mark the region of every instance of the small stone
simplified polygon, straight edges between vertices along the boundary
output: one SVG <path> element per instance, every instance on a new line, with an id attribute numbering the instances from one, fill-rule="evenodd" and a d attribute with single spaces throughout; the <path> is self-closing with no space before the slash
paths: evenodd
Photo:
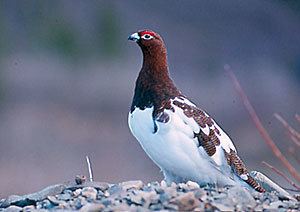
<path id="1" fill-rule="evenodd" d="M 109 197 L 110 195 L 111 194 L 107 191 L 104 192 L 104 197 Z"/>
<path id="2" fill-rule="evenodd" d="M 31 211 L 35 209 L 35 206 L 34 205 L 31 205 L 23 207 L 23 212 L 27 212 Z"/>
<path id="3" fill-rule="evenodd" d="M 171 198 L 176 197 L 178 194 L 177 190 L 175 189 L 177 188 L 170 187 L 166 187 L 164 191 L 164 193 L 167 193 L 170 197 Z"/>
<path id="4" fill-rule="evenodd" d="M 159 195 L 159 198 L 162 203 L 168 201 L 170 198 L 169 194 L 165 193 L 163 193 Z"/>
<path id="5" fill-rule="evenodd" d="M 179 183 L 178 186 L 179 189 L 183 191 L 188 191 L 189 189 L 188 185 L 184 183 Z"/>
<path id="6" fill-rule="evenodd" d="M 57 197 L 58 200 L 68 201 L 69 200 L 72 198 L 71 194 L 67 193 L 62 193 L 64 194 L 58 194 Z"/>
<path id="7" fill-rule="evenodd" d="M 175 188 L 177 188 L 177 184 L 174 182 L 172 182 L 170 186 L 170 187 Z"/>
<path id="8" fill-rule="evenodd" d="M 213 196 L 215 200 L 216 199 L 222 199 L 220 200 L 227 198 L 227 195 L 224 193 L 220 193 L 216 194 Z"/>
<path id="9" fill-rule="evenodd" d="M 213 211 L 217 211 L 218 210 L 215 206 L 208 202 L 204 204 L 204 210 L 208 212 Z"/>
<path id="10" fill-rule="evenodd" d="M 80 210 L 82 212 L 95 212 L 103 210 L 105 207 L 103 204 L 87 203 L 87 204 L 83 206 Z"/>
<path id="11" fill-rule="evenodd" d="M 259 204 L 254 208 L 254 211 L 263 211 L 263 205 Z"/>
<path id="12" fill-rule="evenodd" d="M 73 196 L 76 197 L 80 195 L 82 191 L 82 189 L 77 189 L 73 192 Z"/>
<path id="13" fill-rule="evenodd" d="M 159 199 L 159 195 L 155 193 L 157 192 L 153 191 L 150 191 L 152 192 L 140 192 L 140 194 L 139 194 L 142 198 L 143 204 L 145 208 L 150 208 L 148 207 L 152 204 L 154 204 L 158 203 Z"/>
<path id="14" fill-rule="evenodd" d="M 151 204 L 149 208 L 150 210 L 155 211 L 159 211 L 163 209 L 163 205 L 160 203 L 156 203 L 158 204 Z"/>
<path id="15" fill-rule="evenodd" d="M 172 211 L 178 211 L 179 210 L 179 206 L 175 204 L 170 204 L 166 202 L 164 204 L 163 202 L 164 209 Z"/>
<path id="16" fill-rule="evenodd" d="M 130 211 L 130 207 L 129 205 L 125 203 L 122 203 L 117 205 L 109 207 L 108 206 L 108 211 Z"/>
<path id="17" fill-rule="evenodd" d="M 84 188 L 83 188 L 81 192 L 82 196 L 86 197 L 88 199 L 95 200 L 97 197 L 97 190 L 95 188 L 91 187 L 86 187 Z"/>
<path id="18" fill-rule="evenodd" d="M 244 205 L 251 205 L 249 206 L 254 207 L 256 205 L 256 201 L 255 200 L 248 190 L 243 187 L 239 186 L 234 186 L 228 190 L 228 199 L 232 200 L 234 203 Z"/>
<path id="19" fill-rule="evenodd" d="M 22 211 L 22 208 L 14 205 L 12 205 L 5 209 L 6 212 L 18 212 Z"/>
<path id="20" fill-rule="evenodd" d="M 142 181 L 126 181 L 128 182 L 124 182 L 120 184 L 123 190 L 136 189 L 138 190 L 142 188 L 144 184 L 143 183 Z"/>
<path id="21" fill-rule="evenodd" d="M 145 201 L 145 199 L 144 201 L 140 195 L 130 195 L 130 197 L 128 198 L 130 206 L 132 203 L 138 205 L 143 205 Z"/>
<path id="22" fill-rule="evenodd" d="M 234 211 L 235 207 L 234 209 L 234 205 L 232 206 L 227 206 L 221 203 L 214 203 L 216 202 L 213 203 L 214 207 L 218 208 L 220 211 Z"/>
<path id="23" fill-rule="evenodd" d="M 82 201 L 80 198 L 76 198 L 78 199 L 75 199 L 73 205 L 75 208 L 77 210 L 81 208 L 83 206 Z"/>
<path id="24" fill-rule="evenodd" d="M 10 205 L 14 205 L 22 207 L 29 205 L 37 204 L 35 203 L 37 202 L 47 198 L 47 196 L 59 194 L 66 188 L 66 186 L 62 184 L 56 184 L 58 185 L 54 185 L 47 187 L 44 189 L 38 192 L 21 196 L 13 195 L 9 196 L 5 201 L 1 201 L 1 203 L 0 207 L 6 208 L 7 207 Z"/>
<path id="25" fill-rule="evenodd" d="M 97 194 L 97 199 L 102 199 L 100 198 L 104 197 L 104 191 L 103 193 L 100 189 Z"/>
<path id="26" fill-rule="evenodd" d="M 86 182 L 86 176 L 82 175 L 76 175 L 75 180 L 76 184 L 79 185 L 80 185 Z"/>
<path id="27" fill-rule="evenodd" d="M 195 189 L 199 189 L 200 187 L 198 183 L 191 181 L 189 181 L 186 183 L 189 189 L 191 190 Z"/>
<path id="28" fill-rule="evenodd" d="M 204 203 L 207 199 L 207 194 L 204 190 L 200 188 L 201 189 L 198 189 L 195 191 L 194 192 L 195 197 L 198 199 L 202 200 Z"/>
<path id="29" fill-rule="evenodd" d="M 111 203 L 111 200 L 107 199 L 105 199 L 100 202 L 106 207 L 110 205 L 111 205 L 112 201 Z"/>
<path id="30" fill-rule="evenodd" d="M 165 180 L 162 180 L 160 184 L 162 188 L 163 187 L 167 187 L 167 184 Z"/>
<path id="31" fill-rule="evenodd" d="M 49 209 L 50 209 L 54 207 L 54 205 L 47 199 L 42 201 L 42 206 L 41 204 L 42 207 L 40 208 Z M 39 208 L 37 207 L 37 209 L 41 209 Z"/>
<path id="32" fill-rule="evenodd" d="M 69 205 L 67 204 L 69 203 L 62 201 L 64 202 L 62 202 L 55 208 L 58 209 L 67 209 Z"/>
<path id="33" fill-rule="evenodd" d="M 195 196 L 193 192 L 187 192 L 171 200 L 170 203 L 172 203 L 178 206 L 178 209 L 181 211 L 188 211 L 192 210 L 201 204 L 199 200 L 195 198 Z"/>
<path id="34" fill-rule="evenodd" d="M 55 206 L 57 206 L 63 202 L 64 201 L 59 200 L 54 196 L 48 196 L 47 199 Z"/>
<path id="35" fill-rule="evenodd" d="M 156 187 L 155 189 L 156 193 L 160 194 L 165 193 L 165 190 L 164 189 L 160 187 Z M 167 187 L 166 186 L 166 188 L 167 188 Z M 175 190 L 175 189 L 174 188 L 174 190 Z"/>
<path id="36" fill-rule="evenodd" d="M 118 185 L 112 185 L 111 188 L 110 186 L 108 190 L 107 190 L 110 195 L 112 195 L 116 193 L 120 193 L 118 192 L 122 191 L 122 187 Z"/>
<path id="37" fill-rule="evenodd" d="M 287 208 L 287 204 L 281 201 L 274 201 L 276 202 L 271 202 L 269 206 L 268 205 L 267 209 L 272 210 L 285 207 L 286 208 Z"/>

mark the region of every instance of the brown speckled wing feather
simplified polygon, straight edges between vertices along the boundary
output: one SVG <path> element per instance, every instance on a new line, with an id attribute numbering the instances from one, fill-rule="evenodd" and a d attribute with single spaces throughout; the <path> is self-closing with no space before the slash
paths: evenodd
<path id="1" fill-rule="evenodd" d="M 236 174 L 244 181 L 256 190 L 260 192 L 265 192 L 265 190 L 250 176 L 248 171 L 245 165 L 238 155 L 230 139 L 225 133 L 221 134 L 220 130 L 217 125 L 212 118 L 203 111 L 195 106 L 178 101 L 174 100 L 173 103 L 176 106 L 182 109 L 185 115 L 190 118 L 193 118 L 200 127 L 200 132 L 194 132 L 194 136 L 198 139 L 199 144 L 212 159 L 214 160 L 213 156 L 220 157 L 225 157 L 226 162 Z M 209 128 L 209 132 L 204 132 L 205 127 L 207 130 L 207 126 Z M 217 151 L 224 151 L 224 155 Z M 217 149 L 220 145 L 222 148 Z"/>

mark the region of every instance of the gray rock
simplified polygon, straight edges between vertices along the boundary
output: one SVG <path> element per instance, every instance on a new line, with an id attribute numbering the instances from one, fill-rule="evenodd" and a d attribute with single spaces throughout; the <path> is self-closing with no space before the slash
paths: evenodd
<path id="1" fill-rule="evenodd" d="M 198 183 L 191 181 L 189 181 L 186 183 L 188 187 L 190 190 L 199 189 L 200 187 Z"/>
<path id="2" fill-rule="evenodd" d="M 243 204 L 248 205 L 252 207 L 254 207 L 256 204 L 256 202 L 254 198 L 248 190 L 243 187 L 239 186 L 234 186 L 228 190 L 228 199 L 231 199 L 234 203 L 239 204 Z"/>
<path id="3" fill-rule="evenodd" d="M 35 206 L 31 205 L 29 206 L 27 206 L 23 207 L 23 212 L 27 212 L 31 211 L 35 209 Z"/>
<path id="4" fill-rule="evenodd" d="M 14 205 L 12 205 L 10 206 L 3 211 L 7 212 L 18 212 L 22 211 L 22 208 Z"/>
<path id="5" fill-rule="evenodd" d="M 119 185 L 113 185 L 110 187 L 109 188 L 107 191 L 110 195 L 112 195 L 116 193 L 120 193 L 118 192 L 122 191 L 122 187 Z"/>
<path id="6" fill-rule="evenodd" d="M 110 211 L 130 211 L 130 207 L 129 205 L 125 203 L 123 203 L 113 206 L 107 208 L 109 212 Z"/>
<path id="7" fill-rule="evenodd" d="M 72 192 L 71 194 L 69 193 L 65 193 L 61 194 L 58 194 L 57 197 L 58 200 L 66 201 L 71 199 L 72 197 Z"/>
<path id="8" fill-rule="evenodd" d="M 164 204 L 163 202 L 163 207 L 164 209 L 170 211 L 168 210 L 177 211 L 179 210 L 179 206 L 178 205 L 166 202 Z"/>
<path id="9" fill-rule="evenodd" d="M 163 190 L 164 192 L 162 193 L 167 193 L 170 197 L 171 198 L 176 197 L 178 193 L 176 189 L 177 188 L 171 187 L 167 187 Z M 158 191 L 157 193 L 159 193 Z"/>
<path id="10" fill-rule="evenodd" d="M 142 197 L 141 195 L 134 195 L 132 194 L 128 197 L 127 198 L 128 202 L 131 206 L 131 204 L 142 205 L 146 202 L 145 201 Z"/>
<path id="11" fill-rule="evenodd" d="M 156 203 L 158 204 L 154 204 L 150 205 L 149 209 L 153 211 L 156 211 L 161 210 L 165 207 L 160 203 Z"/>
<path id="12" fill-rule="evenodd" d="M 171 204 L 173 204 L 177 205 L 179 210 L 182 211 L 188 211 L 192 210 L 200 205 L 200 201 L 196 198 L 193 192 L 187 192 L 189 193 L 185 193 L 171 200 L 170 201 Z"/>
<path id="13" fill-rule="evenodd" d="M 213 203 L 214 207 L 215 207 L 221 211 L 234 211 L 235 208 L 234 205 L 230 206 L 227 206 L 223 204 L 219 203 Z"/>
<path id="14" fill-rule="evenodd" d="M 78 185 L 74 183 L 71 183 L 65 188 L 71 190 L 71 191 L 75 191 L 77 189 L 81 189 L 85 187 L 93 187 L 98 190 L 104 191 L 108 189 L 109 188 L 109 184 L 104 182 L 89 182 L 89 181 L 82 184 Z"/>
<path id="15" fill-rule="evenodd" d="M 73 192 L 73 196 L 76 197 L 80 195 L 82 191 L 82 189 L 77 189 Z"/>
<path id="16" fill-rule="evenodd" d="M 100 189 L 97 193 L 97 197 L 95 198 L 100 199 L 103 197 L 104 197 L 104 191 L 103 193 Z"/>
<path id="17" fill-rule="evenodd" d="M 143 182 L 139 180 L 140 181 L 129 181 L 121 183 L 120 186 L 121 186 L 123 190 L 136 189 L 138 190 L 142 188 L 144 184 L 143 183 Z"/>
<path id="18" fill-rule="evenodd" d="M 38 192 L 26 195 L 21 196 L 13 195 L 7 198 L 0 206 L 1 209 L 1 207 L 5 208 L 9 206 L 10 205 L 14 205 L 22 207 L 36 204 L 36 202 L 40 201 L 47 198 L 47 196 L 49 196 L 59 194 L 66 188 L 66 186 L 62 184 L 58 184 L 56 185 L 50 186 Z"/>
<path id="19" fill-rule="evenodd" d="M 47 199 L 45 200 L 41 201 L 43 202 L 38 202 L 36 208 L 38 209 L 42 209 L 42 208 L 46 209 L 50 209 L 54 207 L 54 205 Z"/>
<path id="20" fill-rule="evenodd" d="M 105 199 L 101 201 L 102 204 L 106 207 L 107 207 L 112 204 L 112 201 L 109 199 Z"/>
<path id="21" fill-rule="evenodd" d="M 103 210 L 106 207 L 102 204 L 88 203 L 87 204 L 83 206 L 80 210 L 80 212 L 95 212 Z"/>
<path id="22" fill-rule="evenodd" d="M 48 196 L 47 198 L 51 203 L 52 204 L 55 206 L 57 206 L 65 202 L 61 200 L 59 200 L 54 196 Z"/>
<path id="23" fill-rule="evenodd" d="M 76 198 L 72 204 L 72 206 L 71 204 L 72 208 L 76 209 L 76 210 L 80 209 L 83 205 L 84 204 L 82 200 L 83 199 L 77 198 Z"/>
<path id="24" fill-rule="evenodd" d="M 87 199 L 96 200 L 97 196 L 97 190 L 95 188 L 91 187 L 86 187 L 82 189 L 81 194 L 83 196 L 87 198 Z"/>

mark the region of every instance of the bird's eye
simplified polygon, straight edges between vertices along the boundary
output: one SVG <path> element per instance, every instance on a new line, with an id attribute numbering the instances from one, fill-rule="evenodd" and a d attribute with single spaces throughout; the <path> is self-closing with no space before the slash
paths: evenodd
<path id="1" fill-rule="evenodd" d="M 153 38 L 154 37 L 148 34 L 146 34 L 141 37 L 145 40 L 149 40 Z"/>

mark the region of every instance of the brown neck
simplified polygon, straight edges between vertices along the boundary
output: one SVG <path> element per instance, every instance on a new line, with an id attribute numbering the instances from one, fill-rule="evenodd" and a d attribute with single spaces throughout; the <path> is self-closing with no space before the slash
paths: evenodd
<path id="1" fill-rule="evenodd" d="M 151 72 L 153 73 L 149 73 L 156 77 L 158 77 L 162 75 L 164 75 L 164 77 L 168 77 L 169 75 L 168 71 L 167 54 L 166 50 L 164 46 L 161 45 L 159 46 L 141 47 L 143 54 L 143 60 L 142 71 Z"/>
<path id="2" fill-rule="evenodd" d="M 180 93 L 175 86 L 169 75 L 167 60 L 167 53 L 165 47 L 162 45 L 157 45 L 148 47 L 141 46 L 143 54 L 143 64 L 136 83 L 135 92 L 131 108 L 131 112 L 136 107 L 143 109 L 154 106 L 154 108 L 161 107 L 164 102 L 181 94 Z"/>

